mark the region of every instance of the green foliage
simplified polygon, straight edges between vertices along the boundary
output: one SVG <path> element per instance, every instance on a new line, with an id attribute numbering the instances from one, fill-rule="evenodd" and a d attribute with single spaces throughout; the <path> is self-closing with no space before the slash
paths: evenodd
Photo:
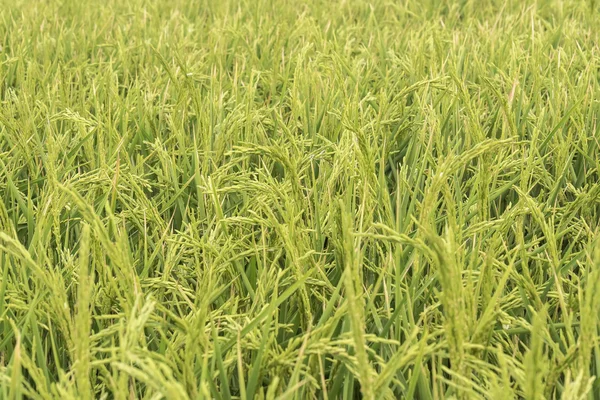
<path id="1" fill-rule="evenodd" d="M 600 107 L 600 18 L 593 1 L 437 0 L 296 0 L 171 0 L 0 0 L 0 399 L 230 399 L 395 399 L 600 398 L 598 312 L 600 305 L 600 136 L 597 124 Z"/>

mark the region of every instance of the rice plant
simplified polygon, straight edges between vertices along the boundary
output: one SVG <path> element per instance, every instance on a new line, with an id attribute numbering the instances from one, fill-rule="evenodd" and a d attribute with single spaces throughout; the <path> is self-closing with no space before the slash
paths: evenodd
<path id="1" fill-rule="evenodd" d="M 598 321 L 600 306 L 600 79 L 600 11 L 594 1 L 580 0 L 170 0 L 0 0 L 0 399 L 8 399 L 516 399 L 600 399 L 600 347 Z"/>

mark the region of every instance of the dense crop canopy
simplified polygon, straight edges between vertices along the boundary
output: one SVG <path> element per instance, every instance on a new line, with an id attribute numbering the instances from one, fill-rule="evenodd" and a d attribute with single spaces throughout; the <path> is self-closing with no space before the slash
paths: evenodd
<path id="1" fill-rule="evenodd" d="M 296 0 L 0 0 L 0 399 L 143 399 L 254 398 L 584 399 L 600 397 L 598 314 L 600 307 L 600 252 L 597 241 L 600 218 L 600 135 L 597 124 L 600 107 L 600 15 L 594 1 L 574 0 Z"/>

